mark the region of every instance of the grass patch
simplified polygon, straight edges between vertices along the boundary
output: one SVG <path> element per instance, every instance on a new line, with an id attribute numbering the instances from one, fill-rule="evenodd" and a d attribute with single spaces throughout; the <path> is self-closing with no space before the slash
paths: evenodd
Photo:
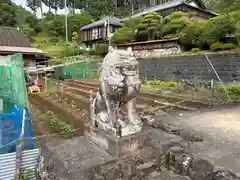
<path id="1" fill-rule="evenodd" d="M 57 57 L 61 56 L 63 51 L 65 51 L 66 48 L 65 43 L 64 41 L 60 40 L 57 42 L 51 42 L 51 37 L 44 33 L 40 33 L 38 34 L 32 38 L 33 40 L 33 46 L 42 50 L 49 53 L 49 54 Z"/>
<path id="2" fill-rule="evenodd" d="M 226 89 L 230 96 L 239 97 L 240 99 L 240 82 L 235 82 L 231 83 L 228 83 L 224 84 Z M 221 84 L 220 84 L 216 86 L 216 89 L 217 91 L 225 93 L 224 86 Z"/>
<path id="3" fill-rule="evenodd" d="M 168 81 L 154 80 L 143 80 L 142 83 L 144 85 L 152 85 L 156 86 L 171 87 L 176 87 L 177 83 L 173 81 Z"/>
<path id="4" fill-rule="evenodd" d="M 151 80 L 153 81 L 142 81 L 142 89 L 144 92 L 148 92 L 156 94 L 170 96 L 174 97 L 191 98 L 196 100 L 205 101 L 210 101 L 211 97 L 213 99 L 214 103 L 218 104 L 227 103 L 229 102 L 228 96 L 226 94 L 222 85 L 218 83 L 215 83 L 213 88 L 211 88 L 211 84 L 210 81 L 187 81 L 187 80 L 179 82 L 169 81 Z M 228 83 L 224 84 L 227 90 L 228 94 L 232 101 L 236 101 L 240 100 L 240 82 L 231 82 L 233 83 Z"/>
<path id="5" fill-rule="evenodd" d="M 182 56 L 200 55 L 208 54 L 221 53 L 233 53 L 240 52 L 240 47 L 237 47 L 237 48 L 230 50 L 224 50 L 216 52 L 215 52 L 208 50 L 202 50 L 197 52 L 185 51 L 182 52 L 178 54 L 165 54 L 153 56 L 144 56 L 143 58 L 149 59 L 154 58 L 163 57 L 167 57 Z"/>

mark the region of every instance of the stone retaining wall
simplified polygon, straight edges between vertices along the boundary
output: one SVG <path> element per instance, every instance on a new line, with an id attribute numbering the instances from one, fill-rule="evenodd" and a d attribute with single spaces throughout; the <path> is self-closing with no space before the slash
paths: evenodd
<path id="1" fill-rule="evenodd" d="M 130 43 L 126 44 L 122 44 L 118 45 L 118 49 L 126 49 L 129 47 L 131 47 L 135 56 L 141 58 L 141 57 L 154 56 L 167 55 L 174 54 L 178 54 L 182 52 L 178 43 L 178 39 L 176 38 L 172 38 L 174 39 L 167 39 L 150 41 L 138 42 Z"/>
<path id="2" fill-rule="evenodd" d="M 175 56 L 164 57 L 148 58 L 139 58 L 140 66 L 140 74 L 141 78 L 153 79 L 168 80 L 190 79 L 194 79 L 209 80 L 213 79 L 217 80 L 217 76 L 215 75 L 214 71 L 208 61 L 204 54 L 200 55 Z M 240 78 L 240 53 L 212 53 L 210 54 L 206 54 L 218 74 L 223 81 L 229 81 L 236 80 Z"/>
<path id="3" fill-rule="evenodd" d="M 139 62 L 140 76 L 143 80 L 145 78 L 149 79 L 170 80 L 190 79 L 205 80 L 209 80 L 213 79 L 218 80 L 212 68 L 204 54 L 199 55 L 174 56 L 165 56 L 149 58 L 138 58 Z M 218 74 L 222 80 L 227 82 L 240 79 L 240 53 L 232 53 L 229 52 L 225 53 L 212 53 L 206 54 Z M 90 67 L 95 73 L 100 66 L 101 61 L 92 61 Z"/>

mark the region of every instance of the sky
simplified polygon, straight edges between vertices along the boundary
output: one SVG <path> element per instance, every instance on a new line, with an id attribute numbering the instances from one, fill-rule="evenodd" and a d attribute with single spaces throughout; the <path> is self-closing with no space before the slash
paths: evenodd
<path id="1" fill-rule="evenodd" d="M 25 8 L 29 10 L 30 10 L 26 5 L 26 0 L 11 0 L 18 5 L 21 5 Z M 46 12 L 48 12 L 48 7 L 43 4 L 43 10 L 44 14 Z M 41 13 L 39 9 L 38 8 L 36 15 L 39 17 L 41 17 Z M 64 12 L 64 8 L 63 10 L 59 10 L 58 13 L 63 14 L 64 14 L 65 10 Z"/>

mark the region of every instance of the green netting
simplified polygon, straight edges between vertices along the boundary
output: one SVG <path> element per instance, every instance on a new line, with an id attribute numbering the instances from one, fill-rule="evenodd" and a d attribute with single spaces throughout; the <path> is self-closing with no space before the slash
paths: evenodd
<path id="1" fill-rule="evenodd" d="M 22 107 L 26 105 L 27 103 L 27 98 L 25 82 L 23 67 L 23 61 L 22 54 L 14 54 L 16 55 L 4 56 L 0 56 L 0 99 L 3 99 L 3 111 L 7 111 L 9 106 L 14 103 Z"/>
<path id="2" fill-rule="evenodd" d="M 80 62 L 68 65 L 63 67 L 63 72 L 65 77 L 68 78 L 76 80 L 89 79 L 92 77 L 92 70 L 90 66 L 88 61 L 82 61 L 84 62 Z"/>

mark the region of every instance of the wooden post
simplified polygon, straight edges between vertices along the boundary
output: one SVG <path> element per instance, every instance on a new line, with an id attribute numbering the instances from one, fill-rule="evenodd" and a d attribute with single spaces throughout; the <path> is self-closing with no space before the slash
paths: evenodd
<path id="1" fill-rule="evenodd" d="M 210 107 L 212 107 L 213 103 L 214 87 L 214 80 L 212 78 L 211 83 L 211 92 L 210 103 Z"/>
<path id="2" fill-rule="evenodd" d="M 94 122 L 93 111 L 94 111 L 93 106 L 93 94 L 92 96 L 93 90 L 92 89 L 88 92 L 90 92 L 90 110 L 89 108 L 90 116 L 90 120 L 93 126 L 95 126 Z"/>

